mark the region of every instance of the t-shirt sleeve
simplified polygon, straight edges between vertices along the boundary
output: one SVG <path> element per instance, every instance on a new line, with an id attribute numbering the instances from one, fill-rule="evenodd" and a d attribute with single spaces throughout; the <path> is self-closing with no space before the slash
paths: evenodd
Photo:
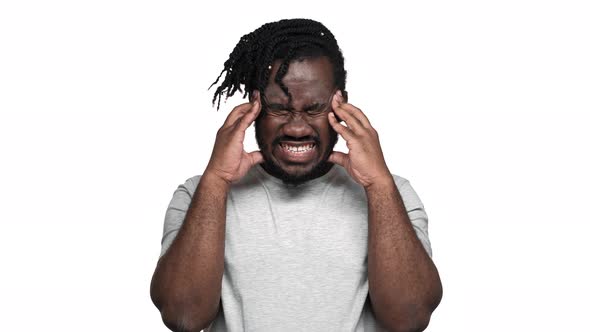
<path id="1" fill-rule="evenodd" d="M 418 238 L 421 242 L 429 256 L 432 257 L 432 251 L 428 233 L 428 218 L 423 205 L 420 199 L 408 180 L 398 176 L 394 176 L 395 182 L 401 195 L 409 217 Z"/>
<path id="2" fill-rule="evenodd" d="M 172 198 L 166 211 L 164 224 L 163 235 L 161 243 L 161 250 L 160 257 L 165 253 L 173 242 L 185 218 L 185 216 L 192 200 L 193 195 L 200 179 L 200 176 L 196 176 L 186 180 L 184 184 L 179 185 L 177 189 L 175 190 Z"/>

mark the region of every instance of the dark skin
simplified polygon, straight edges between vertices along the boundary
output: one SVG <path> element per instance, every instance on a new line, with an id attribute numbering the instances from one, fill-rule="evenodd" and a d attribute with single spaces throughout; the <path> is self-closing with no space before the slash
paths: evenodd
<path id="1" fill-rule="evenodd" d="M 372 127 L 368 119 L 361 110 L 345 101 L 338 91 L 332 103 L 333 112 L 328 117 L 331 126 L 346 140 L 349 153 L 333 152 L 329 160 L 344 167 L 352 178 L 364 187 L 368 203 L 369 234 L 368 239 L 368 272 L 370 301 L 376 317 L 384 327 L 391 331 L 422 331 L 427 327 L 432 313 L 442 299 L 442 285 L 436 267 L 417 237 L 410 221 L 401 196 L 385 162 L 376 130 Z M 337 121 L 335 115 L 345 122 L 346 127 Z"/>
<path id="2" fill-rule="evenodd" d="M 226 203 L 231 184 L 242 178 L 255 165 L 269 158 L 291 176 L 307 175 L 322 162 L 336 163 L 343 166 L 354 180 L 365 188 L 368 204 L 368 264 L 369 296 L 374 314 L 383 327 L 390 331 L 422 331 L 428 324 L 430 316 L 442 298 L 442 288 L 436 267 L 416 236 L 399 193 L 383 157 L 377 133 L 361 110 L 348 103 L 338 90 L 335 94 L 331 66 L 327 57 L 318 57 L 292 63 L 283 81 L 291 93 L 291 103 L 274 82 L 274 70 L 265 91 L 268 103 L 288 107 L 295 113 L 285 119 L 272 118 L 267 115 L 259 117 L 258 129 L 264 142 L 261 151 L 245 152 L 243 144 L 246 130 L 261 113 L 260 95 L 255 91 L 249 103 L 236 106 L 218 132 L 212 156 L 197 188 L 183 224 L 175 240 L 159 261 L 152 280 L 151 295 L 167 326 L 176 331 L 198 331 L 209 325 L 219 310 L 224 258 Z M 295 145 L 310 144 L 310 137 L 318 138 L 316 146 L 303 154 L 281 151 L 281 146 L 273 143 L 277 138 L 286 138 L 283 143 Z M 331 111 L 318 118 L 312 119 L 301 113 L 313 105 L 331 101 Z M 333 130 L 347 141 L 348 154 L 333 151 L 328 141 Z M 336 114 L 346 126 L 336 120 Z"/>
<path id="3" fill-rule="evenodd" d="M 327 57 L 323 57 L 310 60 L 296 60 L 290 63 L 288 74 L 283 78 L 283 82 L 288 88 L 291 99 L 285 94 L 274 80 L 280 61 L 275 61 L 271 71 L 271 78 L 265 90 L 266 107 L 270 112 L 263 111 L 256 122 L 256 129 L 257 141 L 265 160 L 262 166 L 270 174 L 285 181 L 289 178 L 291 183 L 298 183 L 321 176 L 327 172 L 333 164 L 327 161 L 337 139 L 337 135 L 328 122 L 326 112 L 316 115 L 315 113 L 330 109 L 335 90 L 331 65 Z M 312 143 L 313 148 L 306 154 L 289 153 L 284 146 L 304 146 Z M 277 110 L 281 115 L 276 115 Z"/>

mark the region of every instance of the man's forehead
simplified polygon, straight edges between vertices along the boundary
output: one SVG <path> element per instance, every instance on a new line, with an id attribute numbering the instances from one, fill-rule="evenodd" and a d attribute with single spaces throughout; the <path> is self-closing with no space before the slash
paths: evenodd
<path id="1" fill-rule="evenodd" d="M 284 78 L 294 81 L 305 80 L 315 77 L 319 77 L 324 78 L 324 76 L 332 76 L 332 64 L 327 56 L 320 56 L 318 57 L 310 57 L 291 60 L 288 66 L 288 70 Z M 280 59 L 274 61 L 271 68 L 270 76 L 271 78 L 275 77 L 278 70 L 283 61 Z"/>
<path id="2" fill-rule="evenodd" d="M 331 91 L 330 87 L 326 86 L 320 82 L 316 84 L 309 84 L 301 85 L 285 84 L 287 87 L 289 92 L 294 99 L 316 100 L 318 101 L 325 98 L 329 97 Z M 266 98 L 275 100 L 286 101 L 288 100 L 288 96 L 282 91 L 278 85 L 274 86 L 269 86 L 265 91 Z"/>
<path id="3" fill-rule="evenodd" d="M 295 60 L 289 64 L 288 70 L 282 81 L 294 98 L 315 99 L 324 99 L 332 92 L 334 83 L 332 70 L 330 60 L 326 57 L 319 57 L 300 60 Z M 275 80 L 276 73 L 281 62 L 277 60 L 273 66 L 267 87 L 265 91 L 266 98 L 281 99 L 288 99 L 288 98 Z"/>

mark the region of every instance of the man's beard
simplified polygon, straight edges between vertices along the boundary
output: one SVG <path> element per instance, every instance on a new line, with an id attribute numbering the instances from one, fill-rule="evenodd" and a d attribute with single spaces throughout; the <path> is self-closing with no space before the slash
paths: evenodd
<path id="1" fill-rule="evenodd" d="M 332 152 L 334 147 L 338 140 L 338 135 L 334 130 L 330 128 L 330 135 L 328 145 L 325 154 L 321 158 L 318 164 L 313 167 L 310 171 L 300 174 L 290 174 L 273 161 L 270 155 L 273 148 L 279 144 L 283 139 L 283 137 L 276 137 L 270 145 L 270 150 L 266 149 L 267 144 L 261 136 L 258 126 L 259 122 L 258 119 L 255 123 L 255 135 L 258 146 L 263 156 L 264 160 L 262 166 L 269 174 L 283 181 L 283 183 L 296 186 L 326 174 L 334 164 L 327 161 L 328 157 Z M 313 139 L 318 149 L 320 146 L 319 138 L 316 136 L 311 138 Z"/>

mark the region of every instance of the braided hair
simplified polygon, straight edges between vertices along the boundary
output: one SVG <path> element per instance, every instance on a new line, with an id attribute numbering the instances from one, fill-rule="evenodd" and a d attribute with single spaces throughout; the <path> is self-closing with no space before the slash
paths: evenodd
<path id="1" fill-rule="evenodd" d="M 346 72 L 344 68 L 344 59 L 341 51 L 334 36 L 322 23 L 308 19 L 287 19 L 265 24 L 254 31 L 243 36 L 230 54 L 228 59 L 224 64 L 224 68 L 210 88 L 219 82 L 223 74 L 227 74 L 214 92 L 213 105 L 217 102 L 217 109 L 219 110 L 222 94 L 226 94 L 226 99 L 232 96 L 238 91 L 243 94 L 244 98 L 251 96 L 254 90 L 260 91 L 261 100 L 264 104 L 264 91 L 268 83 L 273 62 L 277 60 L 282 60 L 275 77 L 275 81 L 286 95 L 291 99 L 288 89 L 282 81 L 288 70 L 290 61 L 308 57 L 328 56 L 332 65 L 335 86 L 345 93 Z"/>

